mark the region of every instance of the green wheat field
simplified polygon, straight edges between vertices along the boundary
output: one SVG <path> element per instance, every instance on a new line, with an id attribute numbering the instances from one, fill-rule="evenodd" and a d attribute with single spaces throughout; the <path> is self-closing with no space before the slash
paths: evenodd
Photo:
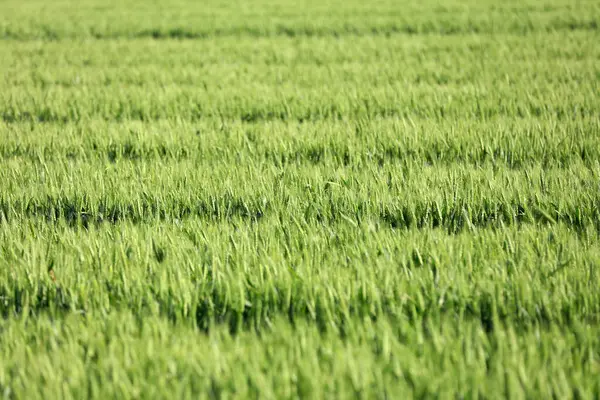
<path id="1" fill-rule="evenodd" d="M 86 399 L 204 398 L 208 399 L 477 398 L 599 399 L 600 391 L 600 3 L 596 0 L 375 0 L 146 1 L 0 0 L 0 396 L 6 399 Z"/>

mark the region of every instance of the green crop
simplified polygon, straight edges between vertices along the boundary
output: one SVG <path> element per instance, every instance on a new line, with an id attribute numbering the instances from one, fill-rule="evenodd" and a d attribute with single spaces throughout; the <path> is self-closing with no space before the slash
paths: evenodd
<path id="1" fill-rule="evenodd" d="M 426 1 L 259 0 L 255 2 L 127 1 L 4 1 L 0 5 L 0 396 L 7 399 L 64 398 L 600 398 L 600 4 L 596 1 Z"/>

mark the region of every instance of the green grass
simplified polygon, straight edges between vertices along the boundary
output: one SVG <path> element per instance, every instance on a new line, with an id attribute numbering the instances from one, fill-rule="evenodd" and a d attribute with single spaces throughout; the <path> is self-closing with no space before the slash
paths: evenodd
<path id="1" fill-rule="evenodd" d="M 526 1 L 374 2 L 262 0 L 238 3 L 53 1 L 0 1 L 0 253 L 0 396 L 9 399 L 60 398 L 600 398 L 600 6 L 596 1 Z"/>

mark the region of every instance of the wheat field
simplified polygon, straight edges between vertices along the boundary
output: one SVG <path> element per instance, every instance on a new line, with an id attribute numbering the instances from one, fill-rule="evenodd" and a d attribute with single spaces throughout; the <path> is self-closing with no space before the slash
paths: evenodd
<path id="1" fill-rule="evenodd" d="M 258 0 L 251 2 L 133 1 L 1 0 L 0 5 L 0 272 L 0 394 L 5 399 L 160 398 L 516 398 L 599 399 L 600 383 L 600 2 L 588 0 L 424 1 Z"/>

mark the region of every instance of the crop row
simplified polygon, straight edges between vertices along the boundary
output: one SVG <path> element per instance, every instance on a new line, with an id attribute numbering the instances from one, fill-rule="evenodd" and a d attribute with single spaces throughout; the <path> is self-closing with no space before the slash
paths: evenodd
<path id="1" fill-rule="evenodd" d="M 551 120 L 525 119 L 517 121 L 499 118 L 491 121 L 450 121 L 438 123 L 425 120 L 391 119 L 347 121 L 318 121 L 302 123 L 287 122 L 251 123 L 208 121 L 195 123 L 179 122 L 167 122 L 143 123 L 132 121 L 121 123 L 94 121 L 87 123 L 35 125 L 25 123 L 0 126 L 0 159 L 51 163 L 55 162 L 76 161 L 116 163 L 126 161 L 168 163 L 188 160 L 200 166 L 213 163 L 217 165 L 226 162 L 258 166 L 271 164 L 280 167 L 301 164 L 356 167 L 383 166 L 389 164 L 419 167 L 460 163 L 484 166 L 490 164 L 515 168 L 522 168 L 540 165 L 547 167 L 565 167 L 579 163 L 593 167 L 600 159 L 600 124 L 597 119 L 583 119 L 561 123 Z"/>
<path id="2" fill-rule="evenodd" d="M 133 19 L 127 7 L 117 2 L 97 8 L 93 1 L 86 1 L 74 9 L 68 2 L 59 2 L 42 12 L 34 12 L 47 4 L 38 0 L 24 6 L 13 0 L 7 4 L 0 20 L 0 39 L 30 40 L 34 39 L 57 40 L 68 38 L 137 38 L 141 37 L 179 39 L 186 38 L 201 39 L 225 36 L 249 36 L 253 37 L 276 36 L 296 37 L 301 36 L 389 35 L 400 33 L 413 35 L 434 33 L 447 35 L 468 33 L 491 34 L 507 32 L 523 34 L 535 32 L 570 31 L 574 30 L 597 31 L 600 11 L 595 1 L 579 1 L 576 6 L 565 0 L 542 5 L 534 1 L 501 5 L 471 1 L 440 4 L 431 0 L 417 6 L 408 2 L 382 1 L 368 7 L 355 1 L 352 5 L 338 1 L 327 2 L 305 1 L 301 12 L 292 4 L 280 1 L 263 1 L 250 7 L 236 4 L 224 5 L 180 5 L 185 12 L 166 1 L 154 2 L 152 8 L 142 3 L 138 4 Z"/>
<path id="3" fill-rule="evenodd" d="M 325 329 L 332 326 L 341 329 L 355 318 L 407 318 L 411 320 L 448 315 L 466 321 L 477 321 L 489 330 L 503 321 L 517 327 L 548 323 L 564 325 L 577 321 L 598 322 L 600 300 L 597 288 L 600 277 L 596 268 L 599 260 L 597 232 L 588 229 L 579 239 L 564 225 L 481 231 L 476 235 L 470 232 L 450 236 L 439 230 L 399 232 L 377 228 L 371 224 L 357 227 L 350 224 L 313 226 L 300 222 L 285 224 L 273 222 L 263 225 L 221 223 L 208 225 L 197 221 L 135 225 L 104 226 L 85 231 L 30 222 L 0 225 L 2 239 L 0 308 L 5 316 L 33 312 L 63 313 L 67 311 L 94 315 L 126 309 L 140 316 L 157 315 L 210 330 L 213 323 L 224 323 L 235 330 L 250 326 L 263 326 L 271 318 L 284 315 L 289 321 L 310 320 Z"/>
<path id="4" fill-rule="evenodd" d="M 313 324 L 298 322 L 293 326 L 279 318 L 272 319 L 269 328 L 230 335 L 226 327 L 219 327 L 209 336 L 199 335 L 197 330 L 180 325 L 175 327 L 163 319 L 149 316 L 142 318 L 130 312 L 110 313 L 101 319 L 70 315 L 57 324 L 55 319 L 45 316 L 16 322 L 5 326 L 0 337 L 0 388 L 14 397 L 30 397 L 38 394 L 46 398 L 61 397 L 66 392 L 76 397 L 120 398 L 137 397 L 166 397 L 191 398 L 206 391 L 215 396 L 283 398 L 314 396 L 319 398 L 348 397 L 434 397 L 440 394 L 483 398 L 491 393 L 503 397 L 594 398 L 600 393 L 597 358 L 600 353 L 600 343 L 595 325 L 575 323 L 568 328 L 538 327 L 522 332 L 509 325 L 498 327 L 495 335 L 488 335 L 479 324 L 464 322 L 458 326 L 451 318 L 423 319 L 421 323 L 357 320 L 341 336 L 334 332 L 325 335 Z M 30 382 L 46 382 L 37 389 Z"/>
<path id="5" fill-rule="evenodd" d="M 72 179 L 78 175 L 69 175 L 58 178 L 44 175 L 43 168 L 39 168 L 42 178 L 49 181 L 30 184 L 12 179 L 0 196 L 0 222 L 20 221 L 25 218 L 53 223 L 64 221 L 76 227 L 131 221 L 138 224 L 159 220 L 176 221 L 199 218 L 206 221 L 257 222 L 265 220 L 278 223 L 337 224 L 368 225 L 372 223 L 396 229 L 417 228 L 441 228 L 451 233 L 483 227 L 500 227 L 533 223 L 554 224 L 561 222 L 578 231 L 600 228 L 598 223 L 600 219 L 597 175 L 585 170 L 570 173 L 541 171 L 494 175 L 492 171 L 464 174 L 436 169 L 423 174 L 408 174 L 402 179 L 387 173 L 376 175 L 365 174 L 363 179 L 344 177 L 344 171 L 323 179 L 311 179 L 310 170 L 301 175 L 278 175 L 252 180 L 252 174 L 240 171 L 236 179 L 224 176 L 220 184 L 206 180 L 203 175 L 175 176 L 163 175 L 150 182 L 123 174 L 87 175 L 85 179 Z M 250 181 L 252 185 L 240 186 L 243 180 Z M 586 174 L 587 178 L 576 177 L 578 173 Z"/>
<path id="6" fill-rule="evenodd" d="M 202 41 L 171 40 L 158 42 L 146 39 L 107 41 L 73 39 L 55 42 L 42 41 L 6 42 L 0 48 L 0 65 L 6 69 L 5 82 L 37 83 L 52 83 L 52 77 L 65 83 L 68 73 L 79 76 L 81 84 L 104 83 L 100 78 L 110 78 L 116 82 L 135 81 L 149 85 L 172 82 L 189 83 L 203 74 L 209 74 L 210 78 L 230 79 L 233 72 L 251 74 L 254 79 L 268 79 L 270 74 L 263 71 L 282 73 L 283 65 L 291 70 L 296 69 L 313 78 L 326 77 L 326 66 L 343 76 L 352 73 L 375 78 L 374 71 L 397 72 L 412 77 L 420 71 L 423 80 L 433 79 L 442 72 L 450 78 L 468 82 L 468 77 L 495 76 L 513 70 L 526 77 L 529 71 L 543 73 L 545 81 L 552 78 L 550 65 L 555 68 L 581 66 L 584 61 L 589 69 L 598 69 L 594 62 L 600 54 L 595 36 L 585 32 L 534 33 L 526 37 L 509 34 L 486 36 L 468 34 L 448 37 L 433 34 L 402 40 L 391 37 L 361 37 L 332 40 L 328 38 L 221 38 Z M 303 82 L 304 76 L 290 75 L 295 82 Z M 364 66 L 362 71 L 351 69 Z"/>
<path id="7" fill-rule="evenodd" d="M 402 85 L 393 85 L 371 88 L 347 84 L 336 87 L 303 90 L 300 94 L 292 85 L 278 87 L 264 86 L 246 86 L 233 91 L 199 91 L 194 88 L 180 88 L 172 89 L 131 87 L 116 93 L 113 88 L 90 90 L 56 88 L 52 90 L 11 88 L 0 94 L 1 119 L 7 122 L 53 122 L 86 121 L 90 119 L 125 120 L 137 120 L 146 121 L 171 118 L 176 120 L 199 121 L 208 118 L 239 120 L 251 122 L 276 120 L 310 121 L 324 119 L 370 118 L 388 117 L 409 118 L 426 118 L 438 121 L 459 118 L 481 120 L 502 117 L 553 119 L 559 121 L 598 117 L 598 105 L 593 86 L 584 86 L 578 92 L 568 91 L 562 92 L 549 88 L 529 92 L 526 87 L 514 88 L 502 85 L 493 91 L 481 90 L 474 88 L 415 88 L 405 91 Z"/>

